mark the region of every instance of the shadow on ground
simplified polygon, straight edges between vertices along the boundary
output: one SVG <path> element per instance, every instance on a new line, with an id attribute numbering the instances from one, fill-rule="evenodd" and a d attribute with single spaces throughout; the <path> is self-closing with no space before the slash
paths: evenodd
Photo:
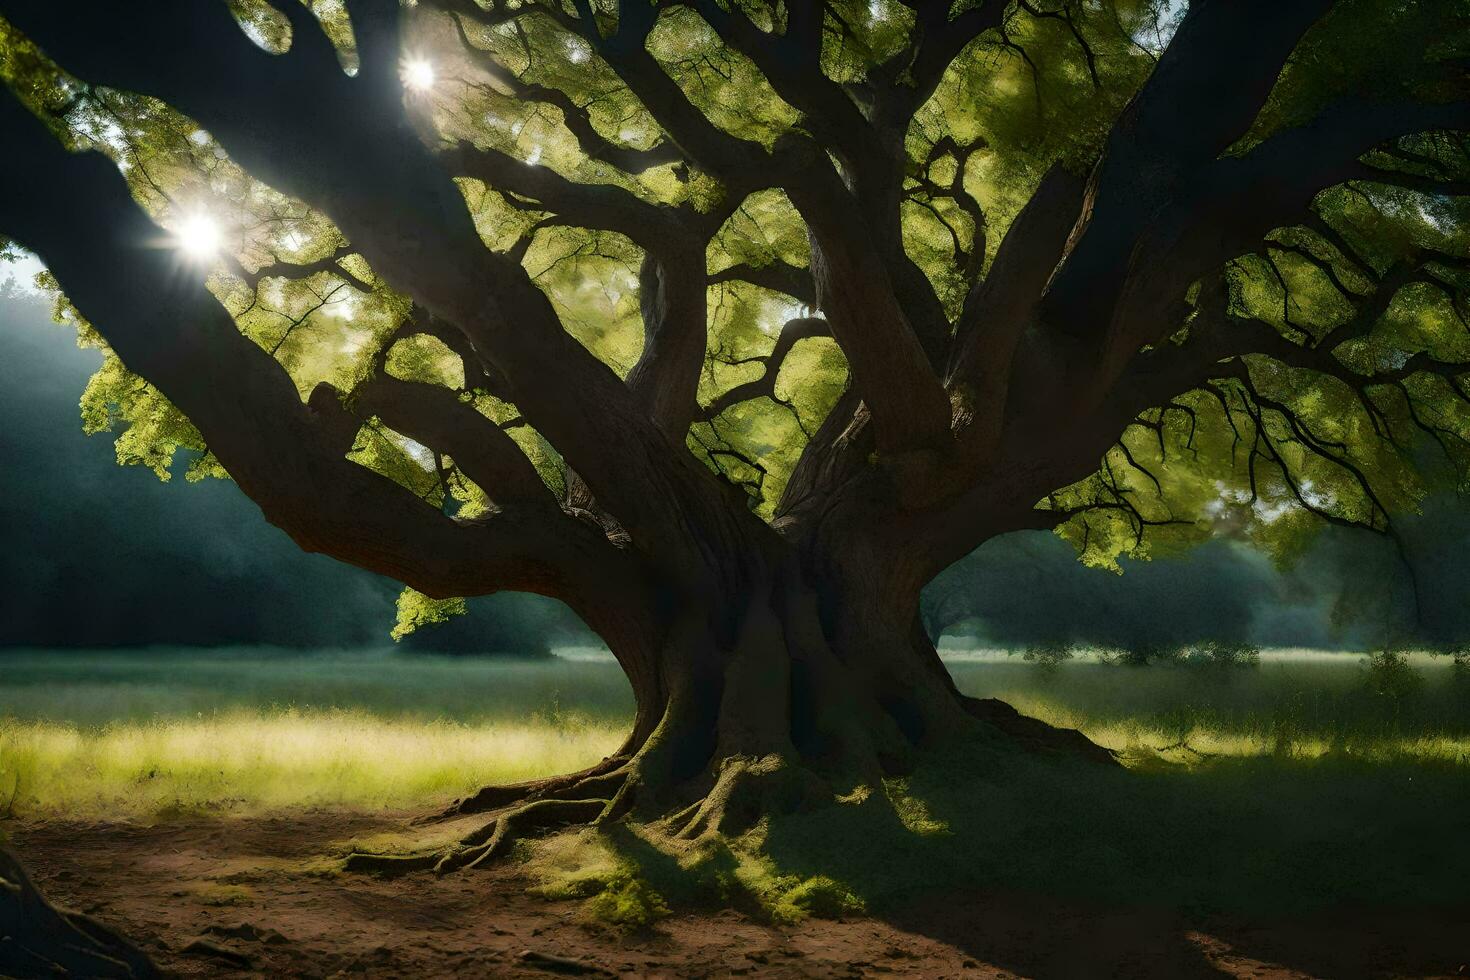
<path id="1" fill-rule="evenodd" d="M 1415 760 L 1368 760 L 1342 751 L 1315 759 L 1283 757 L 1215 760 L 1187 768 L 1157 762 L 1119 771 L 974 751 L 929 758 L 910 778 L 887 786 L 894 807 L 859 805 L 781 819 L 770 826 L 763 848 L 783 874 L 828 876 L 862 899 L 871 915 L 961 948 L 980 961 L 1032 976 L 1214 976 L 1297 971 L 1316 976 L 1457 975 L 1470 966 L 1470 766 Z"/>

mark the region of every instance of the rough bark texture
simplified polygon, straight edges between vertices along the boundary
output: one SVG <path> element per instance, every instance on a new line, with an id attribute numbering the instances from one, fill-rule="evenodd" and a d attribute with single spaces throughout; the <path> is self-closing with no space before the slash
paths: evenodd
<path id="1" fill-rule="evenodd" d="M 161 976 L 145 953 L 89 916 L 53 906 L 37 890 L 16 859 L 8 851 L 0 850 L 0 976 L 46 980 L 67 976 L 129 980 L 142 980 Z"/>

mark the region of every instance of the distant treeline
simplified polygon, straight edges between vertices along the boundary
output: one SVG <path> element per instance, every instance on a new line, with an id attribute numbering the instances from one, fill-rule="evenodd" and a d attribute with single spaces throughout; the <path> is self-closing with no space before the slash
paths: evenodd
<path id="1" fill-rule="evenodd" d="M 1422 515 L 1401 517 L 1398 528 L 1402 550 L 1387 538 L 1365 530 L 1325 529 L 1306 553 L 1282 567 L 1241 541 L 1217 540 L 1196 548 L 1186 558 L 1145 561 L 1122 560 L 1123 575 L 1081 566 L 1069 544 L 1045 532 L 1017 534 L 992 541 L 946 571 L 928 588 L 922 609 L 929 634 L 971 635 L 981 642 L 1007 648 L 1074 645 L 1129 650 L 1174 650 L 1215 640 L 1256 646 L 1367 650 L 1389 645 L 1456 647 L 1470 638 L 1470 519 L 1461 499 L 1448 497 L 1427 501 Z"/>

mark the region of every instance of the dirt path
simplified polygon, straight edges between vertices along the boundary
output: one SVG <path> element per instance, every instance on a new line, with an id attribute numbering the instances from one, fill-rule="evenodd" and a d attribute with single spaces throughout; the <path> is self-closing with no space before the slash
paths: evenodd
<path id="1" fill-rule="evenodd" d="M 15 847 L 46 893 L 115 925 L 154 954 L 168 970 L 186 976 L 553 977 L 559 975 L 647 977 L 1012 977 L 1346 977 L 1470 976 L 1470 898 L 1463 914 L 1350 914 L 1298 922 L 1193 924 L 1166 910 L 1094 910 L 1020 896 L 981 894 L 919 896 L 900 912 L 879 919 L 811 920 L 792 928 L 771 928 L 735 912 L 670 917 L 650 934 L 628 938 L 582 921 L 579 903 L 550 901 L 528 895 L 513 866 L 449 876 L 416 875 L 392 881 L 311 871 L 311 863 L 347 838 L 403 829 L 403 818 L 320 813 L 281 818 L 193 819 L 154 825 L 45 822 L 7 825 Z"/>

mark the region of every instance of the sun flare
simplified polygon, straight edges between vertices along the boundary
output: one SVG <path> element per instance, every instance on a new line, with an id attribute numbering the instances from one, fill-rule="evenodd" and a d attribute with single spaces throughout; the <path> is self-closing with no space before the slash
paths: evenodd
<path id="1" fill-rule="evenodd" d="M 433 66 L 429 61 L 419 58 L 409 58 L 404 60 L 401 67 L 401 77 L 404 84 L 409 90 L 421 93 L 429 91 L 434 85 L 436 78 Z"/>
<path id="2" fill-rule="evenodd" d="M 187 217 L 181 225 L 175 235 L 178 249 L 189 259 L 201 262 L 213 259 L 218 253 L 222 244 L 222 236 L 218 225 L 208 214 L 196 213 Z"/>

